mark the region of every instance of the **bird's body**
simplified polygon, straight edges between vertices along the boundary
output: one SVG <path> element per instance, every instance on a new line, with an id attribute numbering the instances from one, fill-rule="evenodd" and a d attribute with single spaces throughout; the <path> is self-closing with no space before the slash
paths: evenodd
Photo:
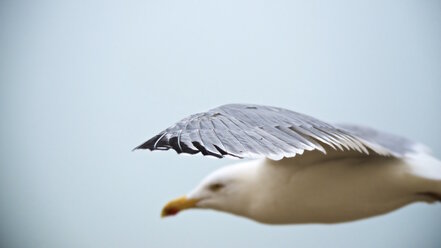
<path id="1" fill-rule="evenodd" d="M 190 193 L 167 204 L 162 211 L 163 216 L 173 215 L 186 208 L 208 208 L 243 216 L 266 224 L 329 223 L 345 222 L 384 214 L 411 203 L 420 201 L 427 202 L 441 201 L 441 162 L 435 158 L 420 144 L 401 137 L 364 127 L 351 125 L 331 125 L 311 117 L 287 110 L 268 106 L 234 104 L 222 106 L 204 113 L 196 114 L 182 120 L 141 145 L 138 149 L 162 150 L 175 149 L 178 153 L 203 154 L 221 158 L 226 156 L 256 159 L 221 168 L 208 176 Z"/>
<path id="2" fill-rule="evenodd" d="M 268 224 L 319 223 L 334 223 L 350 221 L 386 213 L 411 203 L 420 201 L 431 202 L 436 200 L 434 194 L 427 194 L 434 191 L 441 195 L 441 163 L 427 155 L 416 156 L 412 159 L 402 160 L 393 158 L 385 159 L 378 157 L 368 158 L 364 156 L 340 157 L 329 160 L 324 159 L 326 155 L 311 153 L 303 156 L 275 161 L 265 159 L 244 162 L 225 167 L 214 173 L 214 177 L 224 174 L 236 174 L 247 178 L 242 180 L 248 183 L 241 186 L 247 189 L 237 209 L 233 205 L 229 205 L 226 209 L 218 208 L 220 210 L 247 217 Z M 424 175 L 430 171 L 430 175 L 438 175 L 439 179 Z"/>

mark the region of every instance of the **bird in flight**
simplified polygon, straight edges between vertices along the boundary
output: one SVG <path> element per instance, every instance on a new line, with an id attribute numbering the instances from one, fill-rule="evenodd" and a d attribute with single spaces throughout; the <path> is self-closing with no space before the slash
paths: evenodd
<path id="1" fill-rule="evenodd" d="M 378 131 L 371 128 L 353 125 L 332 125 L 309 116 L 285 109 L 268 106 L 245 104 L 229 104 L 186 117 L 134 149 L 163 150 L 173 149 L 178 153 L 196 154 L 201 153 L 206 156 L 238 158 L 247 160 L 218 169 L 206 177 L 189 193 L 166 204 L 161 213 L 162 217 L 171 216 L 185 209 L 213 209 L 248 218 L 265 224 L 332 223 L 346 222 L 384 214 L 414 202 L 432 202 L 441 201 L 441 163 L 422 145 L 402 137 Z"/>

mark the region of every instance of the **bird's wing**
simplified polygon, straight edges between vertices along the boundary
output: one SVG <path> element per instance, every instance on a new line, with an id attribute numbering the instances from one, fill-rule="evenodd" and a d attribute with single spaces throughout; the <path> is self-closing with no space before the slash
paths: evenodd
<path id="1" fill-rule="evenodd" d="M 401 156 L 406 149 L 400 148 L 395 149 L 395 146 L 387 141 L 377 137 L 370 132 L 352 128 L 340 128 L 326 123 L 309 116 L 281 108 L 266 106 L 243 104 L 228 104 L 205 112 L 192 115 L 182 120 L 135 148 L 136 149 L 163 150 L 174 149 L 178 153 L 184 153 L 195 154 L 200 152 L 204 155 L 209 155 L 221 158 L 225 156 L 231 156 L 241 158 L 261 158 L 265 157 L 274 160 L 279 160 L 285 157 L 289 158 L 306 151 L 318 150 L 324 153 L 330 148 L 344 150 L 353 150 L 368 154 L 370 150 L 381 155 Z"/>
<path id="2" fill-rule="evenodd" d="M 361 140 L 364 144 L 368 144 L 369 147 L 375 147 L 376 151 L 380 151 L 380 153 L 389 154 L 395 157 L 402 157 L 407 154 L 422 151 L 428 153 L 430 152 L 428 148 L 421 144 L 403 137 L 388 133 L 377 130 L 367 127 L 358 125 L 348 124 L 336 124 L 335 126 L 341 130 L 342 130 Z"/>

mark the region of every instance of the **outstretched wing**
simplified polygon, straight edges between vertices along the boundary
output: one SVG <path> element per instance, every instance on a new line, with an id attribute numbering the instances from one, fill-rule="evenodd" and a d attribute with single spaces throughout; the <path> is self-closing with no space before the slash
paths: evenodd
<path id="1" fill-rule="evenodd" d="M 241 158 L 261 158 L 265 157 L 274 160 L 279 160 L 285 157 L 293 157 L 298 154 L 302 154 L 305 150 L 309 151 L 316 150 L 326 153 L 324 146 L 328 149 L 353 150 L 368 154 L 370 150 L 382 155 L 400 156 L 402 149 L 398 151 L 382 146 L 385 144 L 374 139 L 368 139 L 360 133 L 350 129 L 339 128 L 303 114 L 280 108 L 266 106 L 243 104 L 228 104 L 205 112 L 192 115 L 161 132 L 135 149 L 163 150 L 174 149 L 178 153 L 196 154 L 200 152 L 204 155 L 209 155 L 217 157 L 231 156 Z"/>

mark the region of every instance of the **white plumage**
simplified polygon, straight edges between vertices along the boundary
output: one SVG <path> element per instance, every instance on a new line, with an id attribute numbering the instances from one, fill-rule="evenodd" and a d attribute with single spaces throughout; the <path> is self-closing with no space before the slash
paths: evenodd
<path id="1" fill-rule="evenodd" d="M 250 218 L 260 222 L 272 224 L 315 223 L 332 223 L 349 221 L 387 213 L 410 203 L 421 201 L 428 202 L 433 202 L 440 199 L 441 193 L 441 163 L 429 155 L 422 153 L 412 155 L 405 159 L 384 159 L 380 157 L 353 156 L 328 158 L 324 155 L 316 152 L 312 152 L 299 157 L 275 161 L 264 159 L 235 164 L 222 168 L 210 175 L 193 191 L 187 195 L 187 199 L 200 199 L 195 207 L 210 208 L 235 214 Z M 223 188 L 213 192 L 209 187 L 214 184 L 223 184 Z"/>

